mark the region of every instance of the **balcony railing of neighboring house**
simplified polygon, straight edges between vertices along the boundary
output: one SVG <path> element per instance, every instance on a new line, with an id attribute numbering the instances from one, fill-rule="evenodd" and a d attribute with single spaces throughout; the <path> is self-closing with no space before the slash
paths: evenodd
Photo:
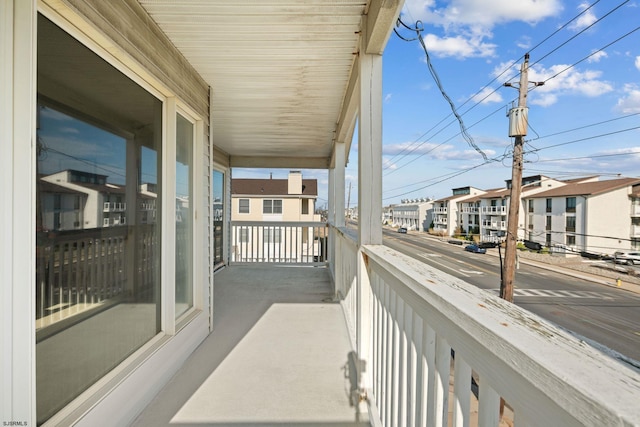
<path id="1" fill-rule="evenodd" d="M 497 426 L 500 421 L 501 396 L 513 410 L 519 426 L 550 425 L 634 425 L 639 421 L 635 400 L 640 389 L 640 376 L 634 371 L 535 315 L 492 294 L 382 245 L 365 245 L 358 249 L 353 237 L 343 232 L 335 231 L 336 258 L 335 271 L 336 288 L 350 327 L 352 344 L 369 360 L 361 373 L 369 389 L 356 391 L 356 397 L 368 399 L 375 425 L 447 425 L 450 398 L 453 411 L 453 425 L 469 425 L 471 418 L 477 416 L 479 426 Z M 472 401 L 477 401 L 478 414 L 472 414 Z M 358 280 L 358 272 L 366 276 Z M 358 269 L 358 261 L 365 263 Z"/>
<path id="2" fill-rule="evenodd" d="M 507 213 L 507 207 L 505 206 L 483 206 L 481 209 L 483 214 L 493 214 L 506 215 Z"/>
<path id="3" fill-rule="evenodd" d="M 122 202 L 104 202 L 103 207 L 103 212 L 121 212 L 126 210 L 126 203 Z"/>
<path id="4" fill-rule="evenodd" d="M 482 234 L 479 239 L 483 242 L 487 242 L 500 243 L 504 241 L 506 237 L 502 236 L 498 236 L 493 234 Z"/>
<path id="5" fill-rule="evenodd" d="M 483 226 L 490 229 L 497 230 L 506 230 L 506 221 L 494 221 L 487 220 L 483 221 Z"/>
<path id="6" fill-rule="evenodd" d="M 119 298 L 125 296 L 127 285 L 127 241 L 131 235 L 126 228 L 118 227 L 58 232 L 38 232 L 36 279 L 36 326 L 38 337 L 53 333 L 54 325 L 63 324 L 78 314 L 99 308 L 110 302 L 117 302 Z M 152 289 L 154 285 L 154 269 L 152 253 L 158 250 L 156 239 L 153 237 L 152 226 L 139 226 L 137 235 L 138 245 L 136 250 L 141 261 L 140 267 L 136 273 L 136 291 Z"/>
<path id="7" fill-rule="evenodd" d="M 434 213 L 437 214 L 446 214 L 447 212 L 447 207 L 435 207 L 433 210 Z"/>
<path id="8" fill-rule="evenodd" d="M 634 216 L 640 216 L 640 205 L 634 204 L 633 206 L 632 204 L 631 215 Z"/>
<path id="9" fill-rule="evenodd" d="M 640 225 L 632 225 L 631 228 L 631 237 L 635 238 L 640 237 Z"/>
<path id="10" fill-rule="evenodd" d="M 446 225 L 447 223 L 447 218 L 445 217 L 438 217 L 434 218 L 434 224 L 441 224 Z"/>
<path id="11" fill-rule="evenodd" d="M 476 214 L 479 212 L 479 208 L 477 207 L 463 207 L 462 210 L 463 213 L 472 214 Z"/>
<path id="12" fill-rule="evenodd" d="M 298 265 L 325 265 L 328 260 L 328 227 L 326 223 L 320 222 L 267 222 L 231 221 L 231 228 L 230 263 L 264 263 Z"/>

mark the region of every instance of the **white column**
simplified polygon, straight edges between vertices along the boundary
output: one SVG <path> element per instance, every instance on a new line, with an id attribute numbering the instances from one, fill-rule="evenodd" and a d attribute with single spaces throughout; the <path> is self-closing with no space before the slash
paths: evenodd
<path id="1" fill-rule="evenodd" d="M 0 0 L 0 145 L 2 153 L 0 157 L 0 199 L 3 207 L 0 211 L 0 270 L 2 276 L 0 284 L 0 362 L 0 421 L 25 421 L 30 425 L 36 425 L 35 402 L 35 318 L 34 308 L 35 264 L 35 231 L 36 87 L 36 44 L 37 4 L 35 0 Z"/>
<path id="2" fill-rule="evenodd" d="M 358 204 L 359 244 L 382 244 L 382 228 L 381 224 L 382 212 L 382 56 L 375 54 L 366 54 L 362 45 L 360 51 L 360 74 L 359 78 L 360 86 L 360 93 L 358 159 Z"/>
<path id="3" fill-rule="evenodd" d="M 358 191 L 358 246 L 382 244 L 382 227 L 381 223 L 382 211 L 382 55 L 366 53 L 366 39 L 362 36 L 359 57 L 359 100 Z M 360 249 L 358 259 L 357 274 L 358 294 L 356 336 L 357 352 L 364 371 L 359 373 L 359 388 L 366 390 L 372 387 L 371 341 L 372 299 L 370 278 L 364 253 Z M 366 35 L 366 16 L 362 22 L 361 34 Z"/>
<path id="4" fill-rule="evenodd" d="M 334 223 L 336 227 L 343 227 L 345 224 L 345 189 L 346 147 L 345 142 L 336 142 L 335 147 L 335 158 L 334 181 L 334 195 L 333 193 L 334 200 L 335 212 Z"/>

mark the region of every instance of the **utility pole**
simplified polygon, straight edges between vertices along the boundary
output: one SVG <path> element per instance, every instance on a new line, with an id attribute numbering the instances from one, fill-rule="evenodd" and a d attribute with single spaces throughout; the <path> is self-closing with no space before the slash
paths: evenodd
<path id="1" fill-rule="evenodd" d="M 348 214 L 350 219 L 349 211 L 350 213 L 350 204 L 351 186 L 351 180 L 349 183 L 348 197 L 347 204 L 347 216 Z"/>
<path id="2" fill-rule="evenodd" d="M 500 287 L 500 297 L 513 303 L 513 286 L 515 274 L 519 211 L 522 185 L 523 155 L 523 140 L 527 133 L 528 117 L 526 104 L 529 83 L 528 78 L 528 71 L 529 53 L 526 53 L 521 68 L 520 82 L 518 88 L 519 92 L 518 107 L 511 109 L 509 113 L 509 137 L 515 137 L 513 156 L 512 176 L 507 228 L 505 256 Z M 511 82 L 504 85 L 511 87 Z M 533 83 L 537 86 L 544 83 Z"/>

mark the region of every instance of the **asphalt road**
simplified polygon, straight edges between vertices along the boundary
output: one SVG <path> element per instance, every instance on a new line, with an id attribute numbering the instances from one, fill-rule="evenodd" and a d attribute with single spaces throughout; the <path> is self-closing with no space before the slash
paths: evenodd
<path id="1" fill-rule="evenodd" d="M 535 267 L 521 264 L 516 273 L 514 289 L 514 303 L 558 325 L 612 349 L 635 361 L 634 365 L 640 368 L 640 295 L 627 291 L 587 281 Z M 499 258 L 488 254 L 477 254 L 464 251 L 462 246 L 451 244 L 411 233 L 405 234 L 384 230 L 384 244 L 405 254 L 497 295 L 499 291 L 500 275 Z"/>

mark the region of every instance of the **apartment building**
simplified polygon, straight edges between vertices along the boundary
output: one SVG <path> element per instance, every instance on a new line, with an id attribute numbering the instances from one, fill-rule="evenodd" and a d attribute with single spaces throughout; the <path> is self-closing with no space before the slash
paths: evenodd
<path id="1" fill-rule="evenodd" d="M 485 191 L 470 186 L 458 188 L 452 190 L 452 196 L 433 201 L 433 212 L 434 232 L 439 234 L 450 235 L 454 234 L 462 224 L 463 218 L 458 214 L 463 207 L 462 203 L 468 200 L 485 193 Z"/>
<path id="2" fill-rule="evenodd" d="M 583 180 L 565 181 L 565 185 L 549 190 L 527 195 L 523 197 L 527 217 L 525 230 L 527 239 L 561 251 L 612 254 L 617 250 L 627 250 L 638 246 L 637 226 L 638 222 L 638 195 L 640 191 L 640 179 L 627 178 L 597 181 L 593 178 Z"/>
<path id="3" fill-rule="evenodd" d="M 433 201 L 425 197 L 420 199 L 404 199 L 401 204 L 393 205 L 390 210 L 390 221 L 392 225 L 400 227 L 405 227 L 410 230 L 422 230 L 427 231 L 433 218 Z"/>

